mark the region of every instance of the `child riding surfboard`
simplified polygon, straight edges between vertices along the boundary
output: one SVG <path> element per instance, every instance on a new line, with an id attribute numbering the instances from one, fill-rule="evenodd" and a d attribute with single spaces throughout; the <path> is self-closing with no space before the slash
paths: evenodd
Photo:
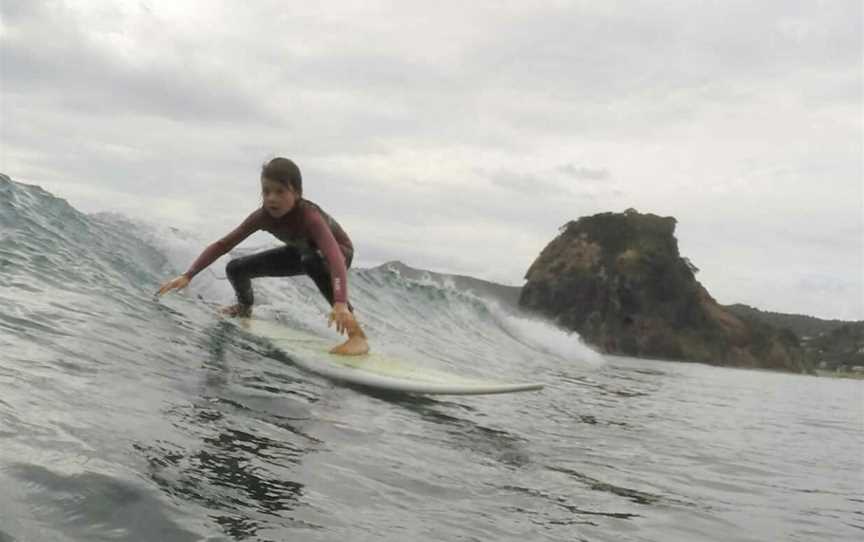
<path id="1" fill-rule="evenodd" d="M 223 308 L 220 312 L 231 317 L 251 317 L 254 297 L 250 279 L 262 277 L 281 277 L 305 274 L 312 278 L 319 290 L 331 306 L 329 325 L 335 323 L 338 332 L 347 334 L 348 340 L 330 350 L 332 354 L 359 355 L 369 352 L 367 338 L 353 315 L 353 308 L 348 299 L 348 285 L 347 270 L 353 258 L 353 246 L 349 237 L 338 223 L 315 203 L 303 198 L 302 177 L 298 166 L 288 158 L 277 157 L 265 164 L 261 172 L 262 206 L 251 213 L 239 226 L 222 238 L 206 247 L 185 273 L 162 284 L 157 294 L 161 296 L 173 290 L 185 288 L 196 275 L 255 232 L 261 230 L 269 232 L 286 244 L 283 246 L 231 260 L 226 267 L 227 276 L 236 293 L 237 303 Z"/>

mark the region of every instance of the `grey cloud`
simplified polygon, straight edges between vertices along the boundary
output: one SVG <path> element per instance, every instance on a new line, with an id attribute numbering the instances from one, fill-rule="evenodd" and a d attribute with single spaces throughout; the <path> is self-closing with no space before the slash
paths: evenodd
<path id="1" fill-rule="evenodd" d="M 853 0 L 827 3 L 815 12 L 812 3 L 776 0 L 756 3 L 739 1 L 691 3 L 649 2 L 617 9 L 609 7 L 574 9 L 570 6 L 540 10 L 504 22 L 501 29 L 471 51 L 477 56 L 473 64 L 494 71 L 512 85 L 544 88 L 552 96 L 567 94 L 574 97 L 616 97 L 703 84 L 733 75 L 755 77 L 773 76 L 796 68 L 825 69 L 853 64 L 859 55 L 861 39 L 861 4 Z M 797 33 L 786 29 L 797 24 L 806 30 Z"/>
<path id="2" fill-rule="evenodd" d="M 596 199 L 600 194 L 600 190 L 608 194 L 622 195 L 620 188 L 613 186 L 599 185 L 593 181 L 609 180 L 610 176 L 608 169 L 598 168 L 578 167 L 573 164 L 564 164 L 554 168 L 540 168 L 535 172 L 506 171 L 488 172 L 477 170 L 478 173 L 491 180 L 493 184 L 524 195 L 539 198 L 579 198 Z"/>
<path id="3" fill-rule="evenodd" d="M 408 137 L 418 146 L 435 146 L 457 138 L 464 143 L 491 148 L 526 146 L 528 132 L 580 134 L 586 136 L 644 137 L 644 129 L 697 116 L 701 103 L 743 99 L 736 87 L 722 83 L 743 75 L 766 78 L 764 66 L 813 66 L 795 50 L 801 46 L 813 56 L 825 52 L 820 39 L 849 55 L 843 44 L 855 39 L 854 24 L 837 23 L 830 11 L 823 15 L 835 30 L 828 36 L 783 34 L 776 31 L 780 16 L 793 16 L 797 6 L 782 2 L 750 8 L 743 4 L 708 5 L 697 8 L 665 6 L 648 16 L 631 14 L 632 10 L 539 8 L 511 16 L 480 12 L 473 41 L 463 43 L 450 62 L 433 62 L 418 56 L 400 56 L 398 48 L 381 46 L 332 49 L 304 55 L 276 38 L 238 42 L 235 48 L 251 47 L 249 52 L 236 57 L 237 63 L 221 72 L 208 72 L 194 55 L 180 56 L 182 64 L 154 66 L 142 72 L 124 66 L 89 44 L 85 30 L 69 29 L 45 8 L 35 20 L 49 27 L 40 34 L 54 36 L 36 48 L 4 43 L 10 91 L 36 92 L 52 100 L 97 112 L 133 111 L 190 120 L 254 123 L 298 131 L 312 151 L 315 139 L 361 151 L 384 151 Z M 383 32 L 368 36 L 382 45 L 401 38 L 395 21 Z M 325 33 L 345 30 L 338 23 L 311 27 Z M 670 90 L 691 89 L 684 100 L 669 100 Z M 301 32 L 303 20 L 280 22 L 293 32 Z M 356 25 L 356 44 L 363 45 L 364 20 Z M 737 25 L 716 26 L 717 19 L 735 17 Z M 444 46 L 442 33 L 427 43 L 431 48 Z M 238 81 L 267 81 L 248 89 Z M 271 35 L 277 23 L 268 22 L 263 33 Z M 309 98 L 294 96 L 293 89 L 304 89 Z M 346 100 L 334 107 L 325 96 Z M 203 52 L 221 54 L 213 43 Z M 765 39 L 765 27 L 777 34 Z M 440 22 L 430 15 L 430 27 Z M 854 85 L 843 96 L 851 96 Z"/>
<path id="4" fill-rule="evenodd" d="M 33 19 L 45 12 L 45 4 L 28 0 L 5 0 L 0 6 L 0 16 L 5 24 L 12 22 L 19 22 L 24 20 Z"/>
<path id="5" fill-rule="evenodd" d="M 526 174 L 504 173 L 500 173 L 493 178 L 493 184 L 530 196 L 534 195 L 539 196 L 539 195 L 562 194 L 566 192 L 564 188 L 533 175 Z"/>
<path id="6" fill-rule="evenodd" d="M 76 28 L 74 18 L 65 15 L 63 9 L 54 10 L 36 2 L 23 2 L 27 10 L 7 9 L 4 13 L 4 25 L 10 30 L 0 44 L 4 94 L 25 95 L 37 106 L 44 109 L 57 108 L 95 115 L 153 115 L 178 120 L 202 122 L 253 122 L 267 124 L 273 121 L 274 115 L 258 105 L 258 100 L 232 83 L 232 78 L 216 71 L 206 72 L 191 58 L 183 58 L 184 53 L 178 50 L 179 61 L 154 62 L 140 66 L 132 66 L 109 54 L 103 45 L 96 45 L 86 28 Z"/>
<path id="7" fill-rule="evenodd" d="M 588 180 L 608 180 L 611 175 L 608 169 L 596 168 L 578 167 L 573 164 L 565 164 L 558 167 L 557 171 L 566 176 L 577 179 Z"/>
<path id="8" fill-rule="evenodd" d="M 821 294 L 831 295 L 842 294 L 848 294 L 856 291 L 860 296 L 861 290 L 860 284 L 857 285 L 851 281 L 840 279 L 835 276 L 809 274 L 798 280 L 798 285 L 799 289 Z"/>
<path id="9" fill-rule="evenodd" d="M 592 196 L 562 192 L 541 183 L 535 184 L 526 177 L 521 192 L 510 187 L 506 190 L 491 190 L 483 183 L 466 182 L 460 186 L 443 189 L 433 184 L 420 184 L 404 190 L 375 188 L 374 182 L 311 172 L 309 176 L 309 198 L 321 201 L 327 208 L 340 216 L 350 217 L 354 220 L 366 221 L 373 210 L 380 211 L 374 218 L 383 224 L 382 231 L 398 231 L 401 227 L 432 232 L 439 228 L 470 224 L 469 228 L 483 227 L 500 231 L 517 231 L 542 236 L 547 232 L 553 232 L 567 221 L 592 212 L 599 207 L 626 208 L 621 196 L 606 192 Z"/>

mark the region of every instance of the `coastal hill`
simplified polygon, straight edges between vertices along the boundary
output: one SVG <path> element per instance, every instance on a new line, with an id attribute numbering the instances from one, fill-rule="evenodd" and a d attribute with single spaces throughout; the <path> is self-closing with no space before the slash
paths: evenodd
<path id="1" fill-rule="evenodd" d="M 857 367 L 864 367 L 864 321 L 845 323 L 829 332 L 821 334 L 803 341 L 803 345 L 809 356 L 820 369 L 826 369 L 844 371 L 851 369 L 858 371 Z"/>
<path id="2" fill-rule="evenodd" d="M 578 332 L 585 340 L 609 353 L 640 357 L 701 362 L 720 365 L 777 369 L 799 372 L 811 370 L 811 364 L 795 333 L 787 329 L 779 329 L 755 318 L 743 318 L 717 303 L 695 276 L 697 269 L 679 253 L 675 232 L 676 219 L 628 210 L 623 213 L 603 213 L 568 222 L 560 230 L 560 234 L 546 246 L 528 270 L 519 303 L 524 310 L 550 318 L 563 327 Z"/>
<path id="3" fill-rule="evenodd" d="M 811 316 L 764 311 L 745 305 L 738 304 L 725 307 L 743 319 L 754 320 L 776 327 L 789 329 L 799 337 L 800 343 L 812 365 L 820 369 L 844 372 L 857 367 L 864 367 L 864 321 L 823 320 Z M 860 371 L 857 376 L 864 376 Z"/>
<path id="4" fill-rule="evenodd" d="M 835 319 L 829 320 L 820 319 L 812 316 L 796 314 L 789 314 L 765 311 L 743 304 L 734 304 L 725 306 L 727 310 L 742 318 L 749 319 L 754 319 L 776 327 L 789 329 L 801 338 L 805 340 L 829 334 L 839 328 L 850 323 L 845 321 Z"/>

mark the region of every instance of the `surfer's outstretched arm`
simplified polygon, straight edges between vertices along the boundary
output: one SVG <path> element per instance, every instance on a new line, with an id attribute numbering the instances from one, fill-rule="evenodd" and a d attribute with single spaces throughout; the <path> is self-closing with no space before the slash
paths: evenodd
<path id="1" fill-rule="evenodd" d="M 369 349 L 367 338 L 355 318 L 348 303 L 347 265 L 343 254 L 339 247 L 331 230 L 325 223 L 320 213 L 313 210 L 308 210 L 306 217 L 310 235 L 323 255 L 331 277 L 332 295 L 327 297 L 332 306 L 328 321 L 329 325 L 336 324 L 337 332 L 348 334 L 348 340 L 332 349 L 331 353 L 347 355 L 360 355 L 368 353 Z"/>
<path id="2" fill-rule="evenodd" d="M 162 284 L 156 295 L 161 296 L 173 290 L 179 290 L 185 288 L 195 276 L 219 258 L 228 252 L 260 228 L 261 210 L 259 209 L 248 216 L 239 226 L 222 238 L 206 247 L 185 273 Z"/>

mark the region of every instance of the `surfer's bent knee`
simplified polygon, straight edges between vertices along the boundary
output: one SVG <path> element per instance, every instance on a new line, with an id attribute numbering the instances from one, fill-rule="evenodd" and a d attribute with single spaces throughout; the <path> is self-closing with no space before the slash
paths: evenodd
<path id="1" fill-rule="evenodd" d="M 239 259 L 231 259 L 226 266 L 226 273 L 229 277 L 237 275 L 240 270 L 241 264 Z"/>

